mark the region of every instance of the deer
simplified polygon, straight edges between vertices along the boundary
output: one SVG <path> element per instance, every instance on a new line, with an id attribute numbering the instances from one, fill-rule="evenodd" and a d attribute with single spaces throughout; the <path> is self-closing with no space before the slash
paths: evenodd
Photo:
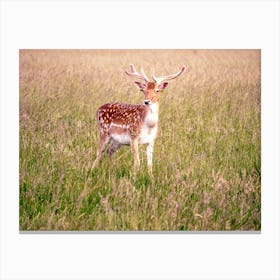
<path id="1" fill-rule="evenodd" d="M 180 70 L 176 73 L 160 77 L 156 77 L 153 70 L 152 80 L 148 79 L 142 67 L 140 74 L 135 68 L 133 64 L 130 64 L 130 72 L 126 71 L 124 72 L 129 76 L 135 78 L 134 84 L 138 89 L 144 93 L 144 100 L 143 104 L 128 104 L 117 102 L 113 102 L 102 105 L 96 112 L 96 116 L 100 137 L 100 141 L 96 159 L 93 164 L 93 168 L 97 167 L 104 151 L 107 149 L 107 153 L 110 158 L 122 145 L 130 145 L 134 160 L 134 166 L 133 170 L 138 170 L 140 166 L 140 162 L 138 148 L 139 143 L 147 145 L 146 151 L 147 155 L 147 165 L 149 174 L 152 174 L 152 165 L 154 145 L 158 130 L 159 103 L 160 99 L 160 94 L 168 85 L 168 80 L 175 79 L 185 72 L 187 66 L 182 66 Z"/>

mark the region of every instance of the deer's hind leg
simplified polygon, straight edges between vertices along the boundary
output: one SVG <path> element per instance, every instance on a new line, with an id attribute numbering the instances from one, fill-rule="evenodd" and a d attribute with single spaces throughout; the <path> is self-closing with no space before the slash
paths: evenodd
<path id="1" fill-rule="evenodd" d="M 100 160 L 102 155 L 106 148 L 106 146 L 109 142 L 110 140 L 110 136 L 107 134 L 100 134 L 100 140 L 99 147 L 97 151 L 97 156 L 93 164 L 93 167 L 91 168 L 94 168 L 98 166 Z"/>
<path id="2" fill-rule="evenodd" d="M 116 141 L 112 139 L 110 142 L 109 146 L 106 152 L 107 152 L 107 154 L 110 158 L 121 146 L 121 144 Z"/>

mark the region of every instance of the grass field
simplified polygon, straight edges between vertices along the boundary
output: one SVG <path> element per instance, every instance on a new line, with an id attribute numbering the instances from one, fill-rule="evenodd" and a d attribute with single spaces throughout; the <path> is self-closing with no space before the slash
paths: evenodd
<path id="1" fill-rule="evenodd" d="M 19 50 L 20 116 L 20 230 L 162 230 L 183 231 L 232 230 L 261 230 L 261 136 L 260 117 L 261 93 L 260 64 L 261 54 L 259 50 Z M 99 106 L 108 102 L 143 103 L 143 94 L 134 87 L 133 80 L 125 75 L 124 70 L 129 70 L 129 63 L 134 63 L 137 69 L 143 66 L 149 76 L 153 66 L 158 76 L 178 71 L 183 64 L 187 65 L 187 71 L 176 80 L 170 81 L 169 86 L 161 98 L 159 118 L 159 131 L 154 150 L 153 178 L 147 174 L 145 147 L 140 145 L 141 168 L 137 174 L 132 173 L 133 158 L 129 147 L 123 147 L 110 160 L 104 157 L 98 169 L 91 169 L 97 150 L 99 137 L 95 115 Z"/>

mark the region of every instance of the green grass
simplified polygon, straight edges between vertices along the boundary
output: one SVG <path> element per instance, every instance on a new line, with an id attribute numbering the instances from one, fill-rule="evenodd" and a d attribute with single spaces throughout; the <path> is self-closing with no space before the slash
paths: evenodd
<path id="1" fill-rule="evenodd" d="M 20 230 L 218 230 L 261 230 L 261 179 L 260 78 L 260 52 L 254 50 L 240 51 L 142 50 L 50 51 L 20 50 Z M 120 101 L 128 103 L 141 103 L 144 97 L 134 87 L 131 79 L 123 74 L 131 62 L 138 67 L 143 66 L 148 74 L 150 68 L 154 67 L 159 76 L 178 70 L 185 63 L 188 71 L 175 81 L 170 81 L 168 88 L 161 98 L 159 132 L 154 151 L 153 177 L 149 177 L 146 165 L 145 146 L 140 146 L 141 167 L 137 174 L 132 173 L 133 159 L 129 147 L 123 147 L 111 159 L 103 158 L 97 170 L 91 168 L 96 155 L 99 138 L 95 116 L 98 106 L 110 101 Z"/>

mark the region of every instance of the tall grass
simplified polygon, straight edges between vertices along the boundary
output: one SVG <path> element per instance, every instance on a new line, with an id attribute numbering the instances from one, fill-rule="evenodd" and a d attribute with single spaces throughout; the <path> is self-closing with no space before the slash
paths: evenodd
<path id="1" fill-rule="evenodd" d="M 261 226 L 260 85 L 260 51 L 256 50 L 20 50 L 20 59 L 20 230 L 27 230 L 218 230 L 260 230 Z M 161 95 L 159 133 L 155 145 L 153 165 L 153 177 L 148 176 L 144 146 L 140 146 L 141 168 L 137 174 L 132 173 L 133 160 L 129 147 L 123 147 L 110 160 L 104 156 L 98 169 L 91 168 L 96 155 L 99 137 L 94 113 L 100 105 L 112 101 L 131 103 L 143 103 L 143 94 L 137 91 L 132 82 L 124 73 L 131 62 L 137 67 L 145 67 L 147 74 L 153 66 L 157 75 L 164 75 L 178 70 L 185 63 L 188 71 L 175 81 L 170 81 L 168 89 Z"/>

